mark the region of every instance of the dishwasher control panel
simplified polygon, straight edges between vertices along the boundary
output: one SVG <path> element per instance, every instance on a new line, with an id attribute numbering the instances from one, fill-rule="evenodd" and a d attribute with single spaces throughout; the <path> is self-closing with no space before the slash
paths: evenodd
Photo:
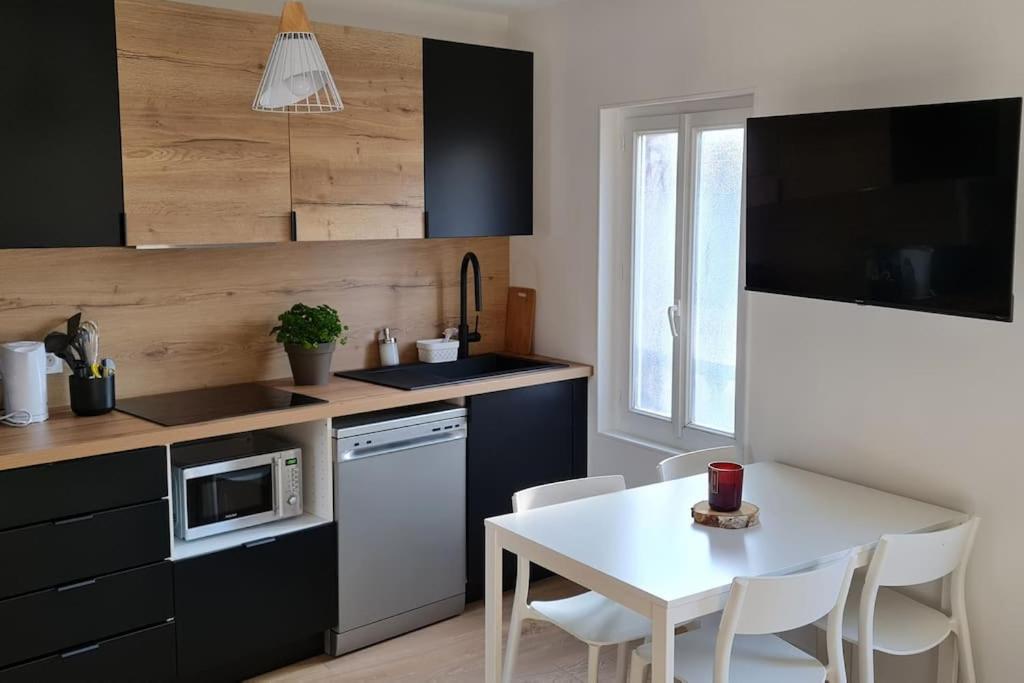
<path id="1" fill-rule="evenodd" d="M 400 411 L 386 411 L 376 416 L 378 421 L 373 421 L 370 416 L 364 417 L 365 422 L 358 424 L 335 421 L 333 432 L 335 443 L 335 458 L 337 462 L 379 455 L 467 438 L 467 418 L 465 408 L 441 403 L 440 410 L 432 403 L 433 410 L 416 407 Z"/>

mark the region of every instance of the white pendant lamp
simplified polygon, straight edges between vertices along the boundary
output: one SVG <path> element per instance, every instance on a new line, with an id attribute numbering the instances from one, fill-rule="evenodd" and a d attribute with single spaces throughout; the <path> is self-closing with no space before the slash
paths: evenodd
<path id="1" fill-rule="evenodd" d="M 341 98 L 301 2 L 290 1 L 285 3 L 281 16 L 279 31 L 273 44 L 253 106 L 254 111 L 294 113 L 317 113 L 336 112 L 343 109 Z"/>

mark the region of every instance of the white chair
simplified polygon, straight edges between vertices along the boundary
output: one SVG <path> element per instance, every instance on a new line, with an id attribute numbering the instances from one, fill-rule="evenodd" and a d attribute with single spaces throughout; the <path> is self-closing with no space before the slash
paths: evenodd
<path id="1" fill-rule="evenodd" d="M 618 645 L 617 681 L 625 682 L 627 652 L 626 643 L 650 635 L 650 623 L 649 619 L 594 592 L 587 592 L 561 600 L 527 602 L 529 584 L 530 562 L 518 557 L 516 582 L 503 675 L 503 683 L 511 682 L 524 620 L 536 620 L 552 623 L 588 645 L 588 683 L 597 683 L 599 648 L 606 645 Z M 512 501 L 513 510 L 517 512 L 624 490 L 625 482 L 621 474 L 571 480 L 539 486 L 514 493 Z"/>
<path id="2" fill-rule="evenodd" d="M 681 478 L 703 472 L 709 463 L 719 461 L 727 461 L 738 462 L 736 446 L 727 446 L 683 453 L 673 456 L 661 461 L 657 466 L 659 477 L 662 482 Z M 695 466 L 695 462 L 700 464 Z"/>
<path id="3" fill-rule="evenodd" d="M 802 573 L 776 577 L 736 578 L 718 627 L 706 625 L 699 630 L 675 636 L 674 677 L 689 683 L 824 683 L 846 683 L 841 636 L 842 614 L 855 565 L 855 555 L 851 552 L 845 558 Z M 810 624 L 828 613 L 828 666 L 773 634 Z M 645 644 L 633 653 L 629 683 L 641 683 L 645 668 L 651 661 L 651 645 Z"/>
<path id="4" fill-rule="evenodd" d="M 851 588 L 843 622 L 842 639 L 858 647 L 857 672 L 860 683 L 874 683 L 874 650 L 894 655 L 911 655 L 927 651 L 939 645 L 952 633 L 957 637 L 953 670 L 963 672 L 958 679 L 966 683 L 975 683 L 974 663 L 966 612 L 965 591 L 965 574 L 979 519 L 974 518 L 960 525 L 937 532 L 901 535 L 886 535 L 881 538 L 862 582 L 856 580 Z M 899 592 L 886 588 L 923 584 L 944 578 L 943 594 L 949 596 L 950 615 L 921 603 Z"/>

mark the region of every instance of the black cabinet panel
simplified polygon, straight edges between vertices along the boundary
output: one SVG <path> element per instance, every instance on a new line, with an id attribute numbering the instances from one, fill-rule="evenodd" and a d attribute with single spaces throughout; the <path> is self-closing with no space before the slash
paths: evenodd
<path id="1" fill-rule="evenodd" d="M 123 207 L 119 109 L 113 0 L 50 0 L 10 0 L 4 3 L 6 68 L 4 89 L 0 90 L 0 130 L 4 136 L 0 161 L 0 184 L 7 198 L 0 214 L 0 247 L 116 246 L 122 244 L 120 219 Z"/>
<path id="2" fill-rule="evenodd" d="M 0 601 L 0 622 L 5 635 L 0 641 L 0 666 L 30 659 L 147 626 L 162 623 L 173 616 L 173 589 L 170 561 L 109 575 L 74 584 Z"/>
<path id="3" fill-rule="evenodd" d="M 337 578 L 336 525 L 333 523 L 175 563 L 175 614 L 178 631 L 178 674 L 185 680 L 238 680 L 323 652 L 323 632 L 337 623 Z"/>
<path id="4" fill-rule="evenodd" d="M 58 585 L 69 583 L 163 560 L 170 556 L 170 539 L 168 505 L 164 499 L 154 502 L 1 532 L 0 534 L 0 570 L 0 599 Z"/>
<path id="5" fill-rule="evenodd" d="M 425 201 L 427 237 L 499 236 L 533 234 L 533 53 L 426 39 L 423 43 Z"/>
<path id="6" fill-rule="evenodd" d="M 57 655 L 0 670 L 0 683 L 48 683 L 55 682 L 96 683 L 158 683 L 174 680 L 176 675 L 175 652 L 175 623 L 168 623 L 73 649 Z"/>
<path id="7" fill-rule="evenodd" d="M 586 475 L 586 451 L 585 434 L 578 434 L 579 419 L 586 414 L 585 380 L 555 383 L 475 396 L 467 399 L 470 429 L 467 447 L 467 601 L 482 597 L 484 566 L 484 518 L 511 512 L 511 496 L 516 491 L 538 485 Z M 506 590 L 515 582 L 515 564 L 513 556 L 506 553 L 503 569 L 503 579 Z"/>
<path id="8" fill-rule="evenodd" d="M 0 472 L 0 530 L 69 517 L 159 499 L 167 495 L 167 476 L 166 449 L 162 447 L 150 448 L 52 463 Z"/>

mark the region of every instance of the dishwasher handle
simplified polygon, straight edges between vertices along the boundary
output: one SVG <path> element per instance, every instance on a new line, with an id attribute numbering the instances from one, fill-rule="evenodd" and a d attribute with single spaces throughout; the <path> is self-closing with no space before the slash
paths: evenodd
<path id="1" fill-rule="evenodd" d="M 339 460 L 345 462 L 394 453 L 416 448 L 440 444 L 461 440 L 467 438 L 466 430 L 462 428 L 457 428 L 438 433 L 434 433 L 377 445 L 347 449 L 339 454 Z"/>

